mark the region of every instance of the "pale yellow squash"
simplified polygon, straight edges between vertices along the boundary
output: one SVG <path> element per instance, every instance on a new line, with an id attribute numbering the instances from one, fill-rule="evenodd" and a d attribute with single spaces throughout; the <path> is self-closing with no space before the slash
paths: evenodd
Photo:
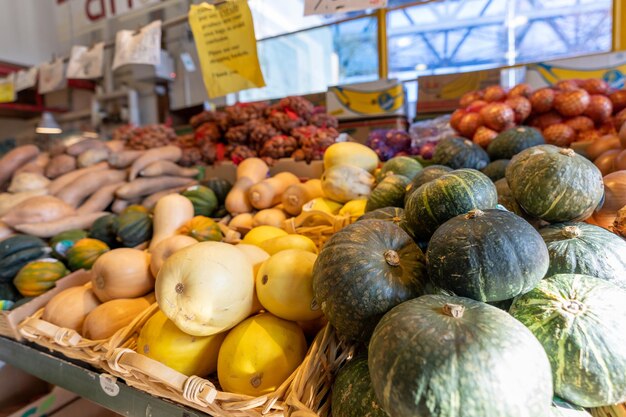
<path id="1" fill-rule="evenodd" d="M 128 325 L 141 313 L 150 307 L 155 301 L 154 293 L 147 296 L 133 299 L 120 299 L 109 301 L 100 305 L 90 312 L 86 317 L 82 327 L 82 333 L 83 337 L 94 340 L 100 340 L 107 339 L 114 335 L 117 331 Z"/>
<path id="2" fill-rule="evenodd" d="M 174 235 L 163 240 L 151 249 L 150 271 L 151 271 L 153 277 L 156 277 L 164 262 L 168 258 L 177 251 L 185 247 L 198 243 L 198 241 L 190 236 L 182 235 Z"/>
<path id="3" fill-rule="evenodd" d="M 270 256 L 266 251 L 257 246 L 243 243 L 240 243 L 234 246 L 242 251 L 247 257 L 250 262 L 253 266 L 253 280 L 264 261 L 266 261 Z M 257 313 L 263 308 L 258 298 L 255 290 L 253 294 L 253 301 L 252 305 L 251 314 Z"/>
<path id="4" fill-rule="evenodd" d="M 73 329 L 79 333 L 82 329 L 83 323 L 87 315 L 101 304 L 93 291 L 85 286 L 80 286 L 67 289 L 54 296 L 48 303 L 44 309 L 42 319 L 63 328 Z"/>
<path id="5" fill-rule="evenodd" d="M 286 231 L 277 227 L 264 225 L 255 227 L 248 232 L 242 241 L 244 243 L 259 246 L 263 241 L 274 238 L 279 236 L 283 236 L 288 235 Z"/>
<path id="6" fill-rule="evenodd" d="M 312 253 L 317 254 L 318 250 L 314 242 L 309 238 L 305 236 L 296 234 L 288 234 L 290 235 L 276 237 L 265 241 L 260 244 L 260 248 L 270 255 L 273 255 L 281 251 L 289 249 L 301 249 Z"/>
<path id="7" fill-rule="evenodd" d="M 138 249 L 126 248 L 118 248 L 105 253 L 98 258 L 94 264 L 92 270 L 93 275 L 92 279 L 93 291 L 100 300 L 102 302 L 123 298 L 134 298 L 142 296 L 152 291 L 154 287 L 154 280 L 150 272 L 150 257 L 149 253 Z"/>
<path id="8" fill-rule="evenodd" d="M 379 163 L 378 155 L 373 150 L 366 146 L 355 142 L 339 142 L 330 146 L 324 153 L 324 168 L 327 170 L 332 167 L 339 165 L 352 165 L 363 169 L 371 173 L 375 170 Z"/>

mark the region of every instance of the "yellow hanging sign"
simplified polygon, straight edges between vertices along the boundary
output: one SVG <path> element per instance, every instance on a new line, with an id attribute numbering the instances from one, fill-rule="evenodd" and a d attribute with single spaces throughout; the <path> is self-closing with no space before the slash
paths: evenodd
<path id="1" fill-rule="evenodd" d="M 231 0 L 216 6 L 205 3 L 190 6 L 189 21 L 194 37 L 203 75 L 204 82 L 210 99 L 246 89 L 266 86 L 258 60 L 257 49 L 252 17 L 247 0 Z"/>
<path id="2" fill-rule="evenodd" d="M 0 103 L 5 103 L 14 102 L 16 99 L 16 95 L 14 79 L 13 73 L 7 77 L 0 80 Z"/>

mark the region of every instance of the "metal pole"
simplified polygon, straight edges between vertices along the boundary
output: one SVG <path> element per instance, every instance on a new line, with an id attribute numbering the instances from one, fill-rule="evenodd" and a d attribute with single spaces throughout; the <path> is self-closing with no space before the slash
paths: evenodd
<path id="1" fill-rule="evenodd" d="M 626 28 L 624 27 L 626 24 L 626 0 L 613 0 L 613 11 L 612 34 L 612 50 L 615 51 L 626 50 Z"/>
<path id="2" fill-rule="evenodd" d="M 378 22 L 377 38 L 378 42 L 378 65 L 379 79 L 388 79 L 388 65 L 387 20 L 387 10 L 383 8 L 376 11 Z"/>

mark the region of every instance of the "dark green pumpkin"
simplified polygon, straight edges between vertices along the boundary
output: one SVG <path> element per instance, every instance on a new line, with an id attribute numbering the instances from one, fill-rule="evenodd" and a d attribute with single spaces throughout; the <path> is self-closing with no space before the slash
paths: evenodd
<path id="1" fill-rule="evenodd" d="M 496 160 L 490 163 L 484 168 L 480 171 L 489 177 L 493 182 L 495 182 L 501 179 L 505 178 L 506 168 L 511 161 L 507 159 L 499 159 L 501 160 Z"/>
<path id="2" fill-rule="evenodd" d="M 535 289 L 517 298 L 510 309 L 510 313 L 530 329 L 541 343 L 550 358 L 555 386 L 554 391 L 561 398 L 584 407 L 596 407 L 626 402 L 626 396 L 626 311 L 626 291 L 607 281 L 585 275 L 569 274 L 560 274 L 542 280 Z"/>
<path id="3" fill-rule="evenodd" d="M 410 181 L 408 178 L 401 175 L 388 174 L 371 192 L 367 199 L 365 210 L 367 212 L 386 207 L 404 207 L 404 202 L 405 190 Z"/>
<path id="4" fill-rule="evenodd" d="M 50 242 L 50 246 L 52 249 L 52 254 L 56 259 L 64 260 L 66 256 L 67 252 L 75 243 L 75 242 L 88 236 L 87 232 L 83 230 L 76 229 L 62 232 L 51 238 Z"/>
<path id="5" fill-rule="evenodd" d="M 194 209 L 194 216 L 202 216 L 211 217 L 218 206 L 218 200 L 213 190 L 205 186 L 199 185 L 194 185 L 182 192 L 182 195 L 188 198 L 192 202 Z"/>
<path id="6" fill-rule="evenodd" d="M 400 304 L 385 315 L 376 328 L 369 345 L 368 365 L 374 390 L 381 405 L 391 417 L 539 417 L 549 416 L 553 392 L 550 364 L 545 352 L 531 332 L 505 312 L 486 304 L 465 298 L 440 295 L 426 295 Z"/>
<path id="7" fill-rule="evenodd" d="M 506 300 L 530 291 L 544 277 L 549 265 L 549 256 L 545 243 L 537 231 L 523 219 L 511 212 L 500 210 L 474 210 L 466 214 L 455 217 L 442 225 L 434 234 L 429 243 L 427 254 L 429 275 L 434 285 L 450 291 L 460 296 L 468 297 L 479 301 L 490 302 Z"/>
<path id="8" fill-rule="evenodd" d="M 89 237 L 103 242 L 111 248 L 119 247 L 119 243 L 117 240 L 117 231 L 119 224 L 118 216 L 114 214 L 109 214 L 99 218 L 93 223 L 89 233 Z"/>
<path id="9" fill-rule="evenodd" d="M 374 393 L 368 368 L 367 357 L 363 355 L 354 358 L 345 364 L 339 371 L 332 386 L 332 398 L 331 405 L 333 417 L 388 417 L 387 413 L 380 407 Z"/>
<path id="10" fill-rule="evenodd" d="M 495 181 L 495 184 L 498 196 L 498 204 L 502 206 L 507 210 L 512 212 L 523 218 L 537 229 L 547 224 L 549 224 L 539 219 L 533 218 L 521 208 L 513 196 L 505 178 Z"/>
<path id="11" fill-rule="evenodd" d="M 393 223 L 401 228 L 410 235 L 404 216 L 404 209 L 399 207 L 386 207 L 367 212 L 357 219 L 357 221 L 364 220 L 379 220 L 388 221 Z"/>
<path id="12" fill-rule="evenodd" d="M 442 165 L 431 165 L 418 172 L 406 189 L 405 198 L 405 202 L 411 193 L 422 185 L 433 180 L 438 178 L 443 175 L 452 171 L 452 168 L 447 167 Z"/>
<path id="13" fill-rule="evenodd" d="M 602 198 L 604 189 L 602 175 L 598 168 L 591 162 L 570 149 L 561 148 L 551 145 L 540 145 L 525 150 L 514 157 L 506 170 L 506 178 L 514 198 L 525 211 L 534 217 L 540 218 L 551 223 L 582 220 L 590 216 L 598 205 Z"/>
<path id="14" fill-rule="evenodd" d="M 219 205 L 223 205 L 227 195 L 232 188 L 232 184 L 228 180 L 216 177 L 213 177 L 206 180 L 202 181 L 202 185 L 203 185 L 209 188 L 214 192 L 217 199 Z"/>
<path id="15" fill-rule="evenodd" d="M 550 265 L 546 277 L 558 274 L 579 274 L 588 275 L 610 281 L 626 290 L 626 241 L 618 236 L 601 227 L 585 223 L 559 223 L 541 229 L 540 233 L 546 244 L 550 255 Z"/>
<path id="16" fill-rule="evenodd" d="M 34 236 L 24 235 L 15 235 L 5 239 L 0 242 L 0 282 L 11 282 L 20 269 L 29 262 L 43 257 L 49 254 L 51 250 L 43 240 Z"/>
<path id="17" fill-rule="evenodd" d="M 494 183 L 486 176 L 478 171 L 470 169 L 460 169 L 444 175 L 421 186 L 411 194 L 405 206 L 405 217 L 412 236 L 419 240 L 427 241 L 439 226 L 455 216 L 466 213 L 473 209 L 494 209 L 497 204 L 497 194 Z"/>
<path id="18" fill-rule="evenodd" d="M 21 294 L 18 291 L 12 282 L 2 282 L 0 285 L 0 300 L 5 300 L 14 302 L 22 298 Z"/>
<path id="19" fill-rule="evenodd" d="M 436 164 L 448 166 L 453 169 L 468 168 L 479 170 L 485 167 L 490 161 L 488 154 L 482 148 L 466 138 L 453 137 L 440 140 L 435 149 L 432 160 Z"/>
<path id="20" fill-rule="evenodd" d="M 426 268 L 423 254 L 408 234 L 391 222 L 378 220 L 363 220 L 354 223 L 337 232 L 327 241 L 317 258 L 313 270 L 313 289 L 315 298 L 328 319 L 341 335 L 352 340 L 367 341 L 378 321 L 389 309 L 402 302 L 422 294 L 424 284 L 426 280 Z"/>
<path id="21" fill-rule="evenodd" d="M 545 143 L 544 139 L 540 131 L 534 128 L 526 126 L 519 126 L 500 133 L 494 139 L 487 148 L 487 152 L 491 160 L 510 159 L 517 154 L 526 149 L 534 146 L 541 145 Z"/>
<path id="22" fill-rule="evenodd" d="M 126 247 L 134 247 L 142 243 L 150 240 L 152 236 L 152 216 L 146 211 L 136 210 L 132 205 L 121 213 L 118 218 L 117 241 Z"/>
<path id="23" fill-rule="evenodd" d="M 381 169 L 381 175 L 383 178 L 392 174 L 401 175 L 411 180 L 422 170 L 422 165 L 416 160 L 410 157 L 404 156 L 398 156 L 388 160 L 388 161 L 384 163 Z"/>

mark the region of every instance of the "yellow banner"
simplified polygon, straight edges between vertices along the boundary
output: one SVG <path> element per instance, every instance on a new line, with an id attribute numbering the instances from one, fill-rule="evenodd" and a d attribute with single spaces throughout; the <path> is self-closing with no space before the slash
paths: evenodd
<path id="1" fill-rule="evenodd" d="M 252 17 L 247 0 L 232 0 L 218 6 L 214 6 L 206 3 L 191 6 L 189 14 L 189 21 L 194 37 L 203 75 L 204 82 L 210 99 L 246 89 L 266 86 L 258 60 L 257 49 Z"/>
<path id="2" fill-rule="evenodd" d="M 13 79 L 13 77 L 9 77 L 4 79 L 0 79 L 0 103 L 5 103 L 12 102 L 16 100 L 16 94 Z"/>

